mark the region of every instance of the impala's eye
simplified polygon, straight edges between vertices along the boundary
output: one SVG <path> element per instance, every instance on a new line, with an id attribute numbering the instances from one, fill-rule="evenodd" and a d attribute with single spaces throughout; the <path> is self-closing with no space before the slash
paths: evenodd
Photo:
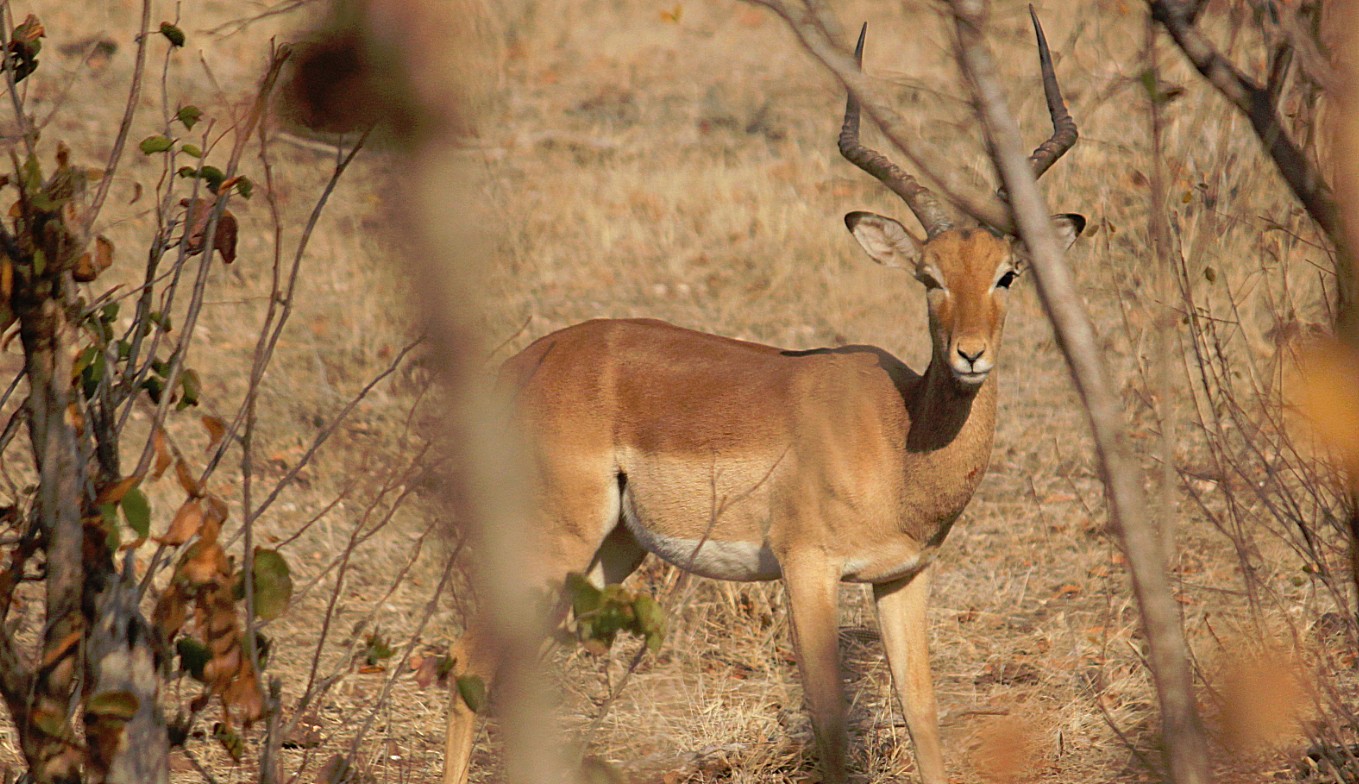
<path id="1" fill-rule="evenodd" d="M 996 283 L 996 287 L 1008 289 L 1017 278 L 1017 274 L 1013 271 L 1008 271 L 1003 275 L 1002 275 Z"/>

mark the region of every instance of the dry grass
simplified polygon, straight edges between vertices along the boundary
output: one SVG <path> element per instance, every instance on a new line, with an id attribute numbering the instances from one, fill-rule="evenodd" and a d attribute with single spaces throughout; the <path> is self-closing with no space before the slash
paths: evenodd
<path id="1" fill-rule="evenodd" d="M 793 347 L 869 341 L 920 367 L 928 356 L 922 299 L 910 279 L 866 262 L 841 228 L 840 215 L 855 208 L 904 213 L 881 188 L 838 158 L 834 143 L 844 99 L 771 14 L 734 2 L 627 3 L 604 0 L 523 0 L 493 14 L 469 3 L 472 31 L 499 30 L 484 71 L 496 73 L 466 159 L 485 179 L 482 205 L 448 204 L 451 219 L 472 215 L 496 228 L 496 250 L 485 262 L 485 322 L 492 344 L 508 341 L 497 359 L 552 330 L 593 316 L 652 316 L 705 330 Z M 1031 287 L 1010 314 L 1000 420 L 990 472 L 941 558 L 931 611 L 935 672 L 950 770 L 970 780 L 1075 782 L 1151 780 L 1140 758 L 1154 758 L 1154 701 L 1140 658 L 1137 619 L 1117 550 L 1106 535 L 1102 492 L 1079 408 Z M 1069 255 L 1126 393 L 1135 436 L 1154 466 L 1160 423 L 1172 415 L 1180 424 L 1173 455 L 1211 507 L 1230 487 L 1195 437 L 1194 355 L 1147 250 L 1149 147 L 1139 55 L 1143 21 L 1137 3 L 1051 0 L 1040 7 L 1083 142 L 1044 182 L 1053 209 L 1088 214 L 1093 230 Z M 698 781 L 807 781 L 811 751 L 779 588 L 695 582 L 679 590 L 673 570 L 650 563 L 638 578 L 675 611 L 665 652 L 644 662 L 588 743 L 589 754 L 618 762 L 735 743 Z M 1330 263 L 1243 123 L 1165 52 L 1166 79 L 1187 89 L 1167 110 L 1166 161 L 1172 213 L 1201 304 L 1220 319 L 1232 366 L 1269 378 L 1290 348 L 1286 326 L 1326 321 L 1321 293 Z M 425 607 L 446 545 L 426 542 L 409 575 L 393 583 L 437 512 L 378 494 L 416 454 L 404 426 L 423 386 L 406 372 L 368 399 L 317 463 L 260 524 L 263 536 L 286 537 L 320 515 L 289 550 L 300 584 L 317 580 L 273 631 L 286 705 L 301 689 L 326 603 L 339 590 L 338 637 L 361 621 L 404 644 Z M 261 451 L 277 477 L 348 397 L 385 366 L 413 330 L 382 195 L 398 188 L 383 153 L 364 154 L 328 209 L 308 257 L 296 315 L 263 391 Z M 1174 568 L 1192 645 L 1201 663 L 1229 660 L 1230 639 L 1259 639 L 1264 628 L 1301 645 L 1343 692 L 1313 623 L 1336 608 L 1269 524 L 1247 531 L 1259 600 L 1252 615 L 1234 543 L 1177 488 Z M 847 2 L 839 12 L 845 24 L 871 20 L 867 70 L 893 80 L 923 142 L 949 161 L 958 181 L 979 189 L 992 179 L 934 7 Z M 75 78 L 44 144 L 63 139 L 92 157 L 105 154 L 129 70 L 130 1 L 34 3 L 51 35 L 49 67 Z M 869 780 L 911 780 L 914 765 L 863 590 L 844 587 L 841 619 L 856 765 Z M 244 247 L 206 310 L 198 366 L 215 386 L 209 399 L 239 400 L 268 283 L 268 214 L 258 199 L 242 210 Z M 237 4 L 198 1 L 181 6 L 192 46 L 171 70 L 169 93 L 207 105 L 217 83 L 232 103 L 250 94 L 271 33 L 304 27 L 301 14 L 268 20 L 226 38 L 195 33 L 241 14 Z M 361 751 L 378 782 L 437 779 L 445 697 L 402 676 Z M 1034 141 L 1042 135 L 1043 106 L 1021 3 L 998 2 L 992 23 L 1012 99 Z M 323 746 L 287 757 L 290 771 L 343 750 L 381 691 L 382 675 L 348 671 L 318 708 Z M 587 728 L 633 653 L 627 644 L 603 661 L 575 651 L 556 654 L 570 724 Z M 278 193 L 293 234 L 331 168 L 327 154 L 279 142 Z M 133 257 L 151 223 L 145 202 L 128 204 L 134 181 L 152 185 L 156 172 L 134 153 L 115 190 L 106 232 Z M 111 63 L 94 71 L 59 47 L 101 33 L 120 43 Z M 392 507 L 392 524 L 358 548 L 341 585 L 331 564 L 355 527 L 370 526 Z M 464 595 L 445 600 L 418 645 L 443 647 L 458 629 Z M 1296 738 L 1246 773 L 1222 764 L 1230 777 L 1256 781 L 1300 758 Z M 249 780 L 253 772 L 197 743 L 220 781 Z M 484 732 L 477 781 L 495 781 L 494 728 Z M 1171 386 L 1149 389 L 1160 345 L 1170 345 Z M 347 670 L 344 640 L 324 652 L 322 672 Z M 133 139 L 152 132 L 159 107 L 153 90 Z M 0 765 L 17 761 L 14 735 L 0 728 Z M 40 116 L 59 98 L 55 92 L 30 96 Z M 1228 692 L 1261 673 L 1237 666 Z M 422 482 L 418 463 L 401 486 Z M 183 424 L 185 442 L 204 437 Z M 1217 715 L 1212 688 L 1203 703 Z"/>

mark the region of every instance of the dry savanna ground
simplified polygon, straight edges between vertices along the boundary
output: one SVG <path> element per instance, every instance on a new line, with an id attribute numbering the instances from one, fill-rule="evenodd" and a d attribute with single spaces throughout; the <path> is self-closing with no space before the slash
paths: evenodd
<path id="1" fill-rule="evenodd" d="M 772 13 L 731 0 L 519 0 L 503 4 L 463 0 L 466 26 L 447 35 L 469 58 L 467 172 L 477 197 L 445 205 L 449 218 L 484 225 L 487 251 L 474 259 L 490 366 L 542 334 L 591 317 L 640 316 L 790 348 L 873 342 L 920 368 L 928 358 L 922 291 L 908 276 L 872 264 L 842 228 L 845 211 L 907 212 L 883 187 L 839 158 L 835 146 L 844 97 Z M 1165 103 L 1161 161 L 1153 160 L 1142 6 L 1130 0 L 1038 3 L 1082 142 L 1042 182 L 1052 209 L 1088 215 L 1091 228 L 1068 256 L 1119 385 L 1173 554 L 1171 565 L 1225 777 L 1244 781 L 1308 775 L 1306 728 L 1335 714 L 1326 697 L 1349 694 L 1336 599 L 1316 574 L 1344 567 L 1325 503 L 1272 505 L 1261 488 L 1295 463 L 1277 456 L 1278 428 L 1227 415 L 1204 388 L 1236 379 L 1241 410 L 1253 411 L 1252 387 L 1275 389 L 1297 335 L 1325 321 L 1330 261 L 1241 118 L 1196 80 L 1166 41 L 1158 46 Z M 420 683 L 408 659 L 437 655 L 455 637 L 471 599 L 459 578 L 438 596 L 443 564 L 457 537 L 429 491 L 438 481 L 426 443 L 440 410 L 420 365 L 403 362 L 341 419 L 342 408 L 418 334 L 392 198 L 403 189 L 394 152 L 366 149 L 336 187 L 308 246 L 290 324 L 261 392 L 258 455 L 266 484 L 282 479 L 321 435 L 335 432 L 260 521 L 258 532 L 288 555 L 299 590 L 291 609 L 265 631 L 275 640 L 270 670 L 290 707 L 311 679 L 333 679 L 286 752 L 285 769 L 312 781 L 332 755 L 356 752 L 363 781 L 434 781 L 439 773 L 446 692 Z M 1122 557 L 1112 538 L 1084 417 L 1031 284 L 1014 297 L 1001 364 L 1002 405 L 990 471 L 941 556 L 930 614 L 934 665 L 949 770 L 959 780 L 1083 782 L 1156 780 L 1155 704 Z M 675 780 L 751 782 L 815 780 L 811 745 L 779 587 L 678 580 L 672 568 L 650 562 L 634 580 L 671 610 L 671 634 L 613 696 L 638 643 L 627 640 L 604 658 L 570 649 L 552 655 L 567 724 L 592 757 L 662 772 L 689 751 L 724 748 Z M 47 151 L 63 140 L 92 166 L 108 153 L 126 97 L 138 6 L 129 0 L 12 2 L 15 18 L 34 12 L 47 24 L 43 76 L 26 89 Z M 891 4 L 850 0 L 835 8 L 845 27 L 871 21 L 865 69 L 892 83 L 900 110 L 955 184 L 981 192 L 995 183 L 938 7 L 922 0 Z M 154 46 L 133 141 L 159 130 L 167 104 L 198 103 L 223 127 L 253 92 L 272 40 L 298 40 L 325 14 L 318 2 L 239 25 L 269 5 L 189 0 L 157 4 L 152 23 L 178 16 L 190 39 L 163 70 L 163 46 Z M 268 292 L 276 239 L 265 198 L 234 206 L 242 225 L 239 261 L 215 270 L 192 363 L 204 377 L 206 410 L 234 410 L 242 394 Z M 864 588 L 843 587 L 840 623 L 855 769 L 867 780 L 914 781 L 914 765 Z M 269 143 L 283 250 L 289 255 L 336 162 L 328 142 L 280 133 Z M 990 29 L 1011 102 L 1034 145 L 1048 134 L 1024 3 L 997 0 Z M 121 251 L 112 279 L 134 282 L 149 234 L 159 162 L 131 151 L 102 225 Z M 252 781 L 257 772 L 200 737 L 174 759 L 176 780 Z M 1155 181 L 1166 183 L 1168 220 L 1187 273 L 1179 285 L 1148 249 Z M 1239 63 L 1259 73 L 1264 50 L 1248 23 L 1228 37 L 1223 3 L 1209 17 Z M 481 732 L 474 782 L 499 777 L 495 722 Z M 1287 531 L 1314 525 L 1335 563 L 1302 559 Z M 1197 354 L 1186 299 L 1214 329 L 1216 356 Z M 171 423 L 185 451 L 200 450 L 207 437 L 191 415 Z M 155 526 L 167 525 L 173 488 L 151 489 Z M 19 761 L 15 734 L 0 724 L 0 767 Z M 1215 422 L 1229 462 L 1205 447 L 1204 422 Z M 242 167 L 261 183 L 265 172 L 252 144 Z M 229 471 L 214 481 L 232 504 L 241 502 Z M 101 37 L 117 44 L 111 55 L 91 48 Z M 3 367 L 21 367 L 12 345 Z M 1205 383 L 1205 361 L 1222 371 Z"/>

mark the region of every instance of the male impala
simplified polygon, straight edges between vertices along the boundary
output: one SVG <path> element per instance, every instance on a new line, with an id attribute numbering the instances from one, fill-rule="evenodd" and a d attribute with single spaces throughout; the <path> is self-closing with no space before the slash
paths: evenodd
<path id="1" fill-rule="evenodd" d="M 859 108 L 851 96 L 839 141 L 841 154 L 903 197 L 928 234 L 923 243 L 893 219 L 861 211 L 846 215 L 846 225 L 874 261 L 908 270 L 926 289 L 933 355 L 922 375 L 881 349 L 866 345 L 789 351 L 697 332 L 650 320 L 594 320 L 545 336 L 503 365 L 502 379 L 516 386 L 520 419 L 535 438 L 539 543 L 533 553 L 541 568 L 531 579 L 557 587 L 571 571 L 588 571 L 595 581 L 622 582 L 649 552 L 702 576 L 736 581 L 785 580 L 801 674 L 826 781 L 845 781 L 846 726 L 837 650 L 837 585 L 842 581 L 872 584 L 887 657 L 925 784 L 946 783 L 928 656 L 926 606 L 931 562 L 986 471 L 997 416 L 995 367 L 1009 289 L 1025 266 L 1022 246 L 985 228 L 954 228 L 933 196 L 909 175 L 859 143 Z M 1055 134 L 1030 159 L 1039 175 L 1074 143 L 1077 131 L 1063 104 L 1045 41 L 1035 16 L 1040 62 Z M 476 717 L 455 693 L 448 727 L 445 783 L 466 782 Z M 491 679 L 495 654 L 467 637 L 457 653 L 457 672 Z M 1085 225 L 1079 215 L 1061 215 L 1053 223 L 1068 248 Z"/>

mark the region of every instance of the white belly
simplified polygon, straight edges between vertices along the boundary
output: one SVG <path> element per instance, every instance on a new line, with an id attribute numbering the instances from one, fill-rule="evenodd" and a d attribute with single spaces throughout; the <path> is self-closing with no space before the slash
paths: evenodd
<path id="1" fill-rule="evenodd" d="M 782 574 L 777 558 L 765 541 L 720 541 L 711 539 L 670 536 L 650 529 L 640 520 L 626 497 L 623 504 L 623 519 L 628 529 L 642 547 L 675 566 L 705 577 L 734 581 L 761 581 L 778 579 Z"/>

